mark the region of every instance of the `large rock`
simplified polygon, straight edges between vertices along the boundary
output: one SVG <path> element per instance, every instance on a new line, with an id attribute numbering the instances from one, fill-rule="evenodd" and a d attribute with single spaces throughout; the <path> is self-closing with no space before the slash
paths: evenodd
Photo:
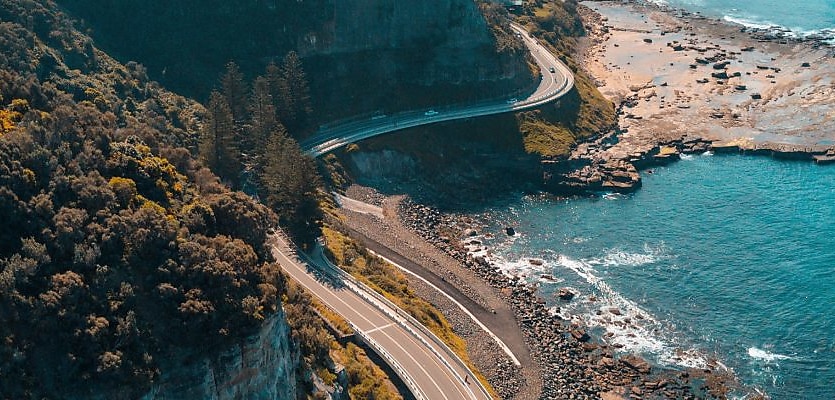
<path id="1" fill-rule="evenodd" d="M 643 374 L 648 374 L 651 370 L 651 365 L 647 361 L 640 357 L 633 355 L 627 355 L 620 358 L 620 361 L 629 367 Z"/>

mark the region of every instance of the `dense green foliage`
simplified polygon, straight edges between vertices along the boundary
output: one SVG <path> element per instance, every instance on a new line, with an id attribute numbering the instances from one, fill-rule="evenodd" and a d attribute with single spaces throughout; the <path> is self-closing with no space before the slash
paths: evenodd
<path id="1" fill-rule="evenodd" d="M 213 147 L 239 151 L 235 143 L 250 125 L 235 120 L 227 100 L 234 87 L 210 99 L 208 112 L 198 104 L 170 93 L 148 80 L 144 67 L 134 63 L 122 66 L 91 45 L 50 2 L 2 0 L 0 8 L 0 152 L 0 217 L 4 222 L 0 240 L 0 398 L 61 398 L 111 393 L 116 398 L 137 398 L 161 373 L 162 364 L 171 365 L 186 357 L 210 357 L 251 333 L 279 306 L 285 284 L 264 245 L 268 231 L 278 223 L 278 215 L 241 192 L 232 192 L 195 159 L 199 134 L 216 137 Z M 249 116 L 249 93 L 244 91 L 244 112 Z M 229 152 L 228 161 L 237 161 L 240 153 Z"/>
<path id="2" fill-rule="evenodd" d="M 275 216 L 243 194 L 229 192 L 186 158 L 178 159 L 181 170 L 155 152 L 138 137 L 163 135 L 149 126 L 129 124 L 120 129 L 113 115 L 101 112 L 91 104 L 66 102 L 47 110 L 33 110 L 26 114 L 21 128 L 0 137 L 0 217 L 9 223 L 0 235 L 1 272 L 0 279 L 0 335 L 4 340 L 0 380 L 19 379 L 22 391 L 3 394 L 18 398 L 52 396 L 80 384 L 89 388 L 123 384 L 141 388 L 158 374 L 158 360 L 172 352 L 223 344 L 252 330 L 276 306 L 277 282 L 262 244 Z M 172 156 L 178 155 L 176 149 L 165 149 Z"/>
<path id="3" fill-rule="evenodd" d="M 280 68 L 272 63 L 266 69 L 266 75 L 257 77 L 252 84 L 251 94 L 247 95 L 244 91 L 248 86 L 234 63 L 228 63 L 226 74 L 221 77 L 222 92 L 212 91 L 207 109 L 207 120 L 201 133 L 200 156 L 204 163 L 233 188 L 241 188 L 259 195 L 279 216 L 281 225 L 301 243 L 310 243 L 319 235 L 318 222 L 321 218 L 318 199 L 322 186 L 315 162 L 311 157 L 304 154 L 296 141 L 288 132 L 285 125 L 302 130 L 311 109 L 308 89 L 304 71 L 295 53 L 289 52 Z"/>

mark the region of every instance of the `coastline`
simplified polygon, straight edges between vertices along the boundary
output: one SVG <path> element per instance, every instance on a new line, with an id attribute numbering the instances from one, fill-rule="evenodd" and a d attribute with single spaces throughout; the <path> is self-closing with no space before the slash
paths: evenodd
<path id="1" fill-rule="evenodd" d="M 640 172 L 651 173 L 654 166 L 674 162 L 686 154 L 710 152 L 763 155 L 783 159 L 813 160 L 821 165 L 835 161 L 835 49 L 817 41 L 768 36 L 768 32 L 665 7 L 637 2 L 594 1 L 582 3 L 580 9 L 590 36 L 580 42 L 579 64 L 595 79 L 602 93 L 617 105 L 619 129 L 580 146 L 563 165 L 573 169 L 556 179 L 568 193 L 593 190 L 630 191 L 640 187 Z M 484 308 L 499 303 L 512 314 L 536 365 L 529 369 L 514 369 L 470 320 L 434 290 L 418 280 L 409 280 L 415 291 L 438 307 L 477 354 L 472 358 L 504 398 L 523 399 L 564 397 L 618 399 L 635 397 L 700 398 L 708 395 L 724 399 L 729 393 L 746 393 L 746 398 L 766 398 L 739 383 L 731 372 L 716 360 L 709 360 L 706 369 L 655 365 L 607 344 L 587 327 L 562 319 L 545 306 L 535 287 L 503 274 L 489 259 L 470 253 L 466 245 L 483 226 L 466 216 L 447 215 L 405 199 L 358 191 L 354 186 L 347 195 L 383 207 L 384 223 L 371 216 L 348 213 L 347 223 L 415 262 L 432 264 L 433 269 Z M 448 261 L 429 261 L 439 251 Z"/>
<path id="2" fill-rule="evenodd" d="M 640 170 L 675 161 L 683 154 L 709 151 L 761 155 L 784 159 L 810 160 L 820 164 L 835 163 L 835 48 L 819 40 L 776 36 L 764 29 L 752 29 L 731 22 L 704 17 L 699 14 L 643 2 L 585 1 L 578 7 L 589 35 L 579 41 L 577 56 L 584 70 L 594 78 L 599 90 L 618 107 L 618 129 L 594 141 L 580 145 L 569 158 L 570 171 L 556 171 L 558 188 L 572 192 L 593 190 L 631 191 L 640 187 Z"/>
<path id="3" fill-rule="evenodd" d="M 518 278 L 505 276 L 489 259 L 469 254 L 464 244 L 483 228 L 479 222 L 465 216 L 445 215 L 431 208 L 415 204 L 402 196 L 394 196 L 384 199 L 366 188 L 358 191 L 356 185 L 347 191 L 355 200 L 379 202 L 385 211 L 383 221 L 371 215 L 344 210 L 346 225 L 369 236 L 407 258 L 431 269 L 480 304 L 487 307 L 497 306 L 497 315 L 515 328 L 529 350 L 529 356 L 521 357 L 523 366 L 517 369 L 488 336 L 455 306 L 436 291 L 417 279 L 410 279 L 410 287 L 442 311 L 456 330 L 467 342 L 473 360 L 504 399 L 568 398 L 571 393 L 577 398 L 623 399 L 632 395 L 671 398 L 697 398 L 708 394 L 720 398 L 739 387 L 732 376 L 716 364 L 703 369 L 682 368 L 654 365 L 638 356 L 624 353 L 587 333 L 587 328 L 562 319 L 550 310 L 538 295 L 537 288 Z"/>

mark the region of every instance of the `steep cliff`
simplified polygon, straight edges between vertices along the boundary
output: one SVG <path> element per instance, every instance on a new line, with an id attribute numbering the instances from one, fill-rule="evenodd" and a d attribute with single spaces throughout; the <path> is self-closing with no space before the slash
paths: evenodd
<path id="1" fill-rule="evenodd" d="M 299 365 L 299 352 L 297 346 L 291 340 L 290 329 L 283 311 L 279 311 L 262 325 L 259 332 L 213 358 L 204 357 L 185 363 L 179 362 L 166 365 L 160 378 L 143 400 L 190 399 L 203 399 L 212 400 L 235 399 L 293 400 L 297 399 L 296 376 Z"/>
<path id="2" fill-rule="evenodd" d="M 447 0 L 428 2 L 393 0 L 349 0 L 334 3 L 334 20 L 324 35 L 333 39 L 320 41 L 315 35 L 306 43 L 311 66 L 317 78 L 311 82 L 322 104 L 335 106 L 331 116 L 350 115 L 357 112 L 388 111 L 476 100 L 506 95 L 530 84 L 532 78 L 524 58 L 525 51 L 521 46 L 502 52 L 498 50 L 497 39 L 475 2 L 471 0 Z"/>
<path id="3" fill-rule="evenodd" d="M 532 78 L 521 47 L 498 45 L 501 41 L 485 20 L 477 3 L 472 0 L 444 0 L 429 2 L 402 0 L 264 0 L 244 2 L 230 2 L 218 0 L 169 2 L 160 0 L 126 0 L 115 3 L 107 0 L 58 0 L 92 30 L 94 39 L 122 61 L 137 61 L 147 66 L 151 77 L 182 93 L 200 98 L 205 97 L 227 62 L 234 59 L 249 76 L 261 73 L 269 61 L 278 60 L 291 49 L 302 55 L 313 90 L 314 107 L 321 121 L 363 113 L 469 100 L 491 96 L 500 96 L 529 84 Z"/>

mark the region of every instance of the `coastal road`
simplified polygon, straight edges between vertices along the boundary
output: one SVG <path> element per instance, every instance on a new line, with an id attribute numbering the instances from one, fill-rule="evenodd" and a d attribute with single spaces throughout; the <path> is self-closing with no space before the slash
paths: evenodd
<path id="1" fill-rule="evenodd" d="M 418 400 L 487 400 L 491 398 L 470 370 L 435 337 L 431 336 L 425 328 L 415 325 L 418 321 L 408 318 L 402 310 L 397 310 L 393 305 L 355 281 L 337 273 L 335 280 L 322 278 L 321 271 L 328 269 L 321 266 L 311 267 L 309 258 L 304 261 L 298 257 L 294 248 L 281 235 L 272 235 L 268 242 L 277 261 L 289 276 L 350 322 L 363 340 L 378 351 L 403 380 Z"/>
<path id="2" fill-rule="evenodd" d="M 518 25 L 511 24 L 512 29 L 520 36 L 541 70 L 541 81 L 536 90 L 525 99 L 507 99 L 447 108 L 434 108 L 430 110 L 418 110 L 402 112 L 391 115 L 378 115 L 362 120 L 322 128 L 313 136 L 300 143 L 302 149 L 312 156 L 317 157 L 344 146 L 372 137 L 408 128 L 447 121 L 497 114 L 522 111 L 535 108 L 558 99 L 573 89 L 574 79 L 572 71 L 534 38 L 530 37 L 525 29 Z"/>

